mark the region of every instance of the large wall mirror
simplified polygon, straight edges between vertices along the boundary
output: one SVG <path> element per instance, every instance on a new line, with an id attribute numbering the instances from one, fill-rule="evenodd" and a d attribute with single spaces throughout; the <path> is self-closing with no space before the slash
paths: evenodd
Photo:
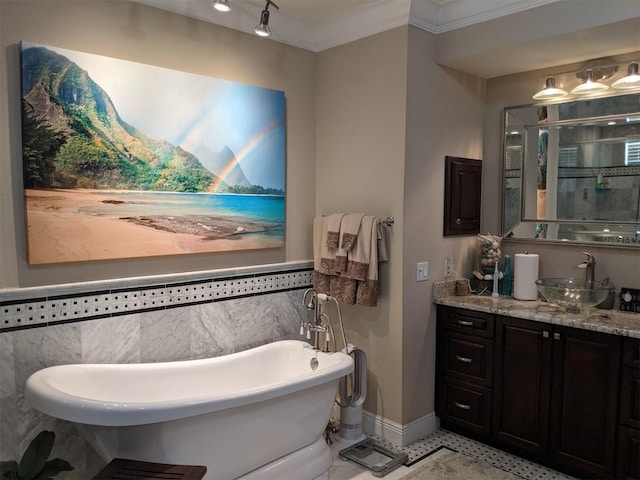
<path id="1" fill-rule="evenodd" d="M 506 108 L 504 114 L 504 146 L 502 234 L 505 238 L 554 242 L 575 242 L 640 248 L 640 93 L 602 98 L 579 100 L 562 103 Z"/>

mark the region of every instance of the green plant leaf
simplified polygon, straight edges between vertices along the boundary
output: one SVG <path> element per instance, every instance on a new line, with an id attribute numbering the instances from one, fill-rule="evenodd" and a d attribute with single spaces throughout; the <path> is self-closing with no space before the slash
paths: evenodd
<path id="1" fill-rule="evenodd" d="M 15 459 L 10 461 L 0 461 L 0 478 L 5 479 L 17 479 L 17 473 L 19 466 Z"/>
<path id="2" fill-rule="evenodd" d="M 43 469 L 39 474 L 39 478 L 45 478 L 54 477 L 63 471 L 71 471 L 75 468 L 68 462 L 59 458 L 54 458 L 54 459 L 47 461 Z"/>
<path id="3" fill-rule="evenodd" d="M 55 434 L 51 431 L 43 430 L 32 440 L 22 457 L 19 465 L 18 474 L 19 478 L 24 479 L 36 479 L 44 467 L 51 452 L 55 438 Z"/>

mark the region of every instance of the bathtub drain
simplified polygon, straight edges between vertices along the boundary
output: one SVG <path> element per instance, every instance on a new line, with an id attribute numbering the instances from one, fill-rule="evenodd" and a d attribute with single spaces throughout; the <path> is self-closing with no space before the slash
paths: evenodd
<path id="1" fill-rule="evenodd" d="M 316 370 L 318 367 L 319 362 L 318 361 L 315 357 L 310 360 L 310 366 L 312 370 Z"/>

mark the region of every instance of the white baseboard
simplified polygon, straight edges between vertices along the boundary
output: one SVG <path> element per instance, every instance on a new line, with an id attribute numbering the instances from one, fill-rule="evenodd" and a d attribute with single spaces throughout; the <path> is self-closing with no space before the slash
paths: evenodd
<path id="1" fill-rule="evenodd" d="M 439 421 L 434 411 L 405 425 L 402 425 L 390 420 L 367 411 L 363 411 L 363 431 L 368 434 L 375 434 L 396 445 L 405 446 L 435 431 L 439 428 Z"/>

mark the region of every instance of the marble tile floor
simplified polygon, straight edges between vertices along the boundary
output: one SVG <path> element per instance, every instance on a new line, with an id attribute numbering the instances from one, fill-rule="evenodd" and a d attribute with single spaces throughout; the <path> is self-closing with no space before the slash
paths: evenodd
<path id="1" fill-rule="evenodd" d="M 409 457 L 407 462 L 409 466 L 403 465 L 382 477 L 375 477 L 373 473 L 348 460 L 344 460 L 339 457 L 339 451 L 347 447 L 335 441 L 331 446 L 334 457 L 334 463 L 328 473 L 328 480 L 373 480 L 379 478 L 387 480 L 398 480 L 405 475 L 420 467 L 424 456 L 444 446 L 450 449 L 473 457 L 527 480 L 569 480 L 574 478 L 468 438 L 440 428 L 435 432 L 404 447 L 396 446 L 379 437 L 374 436 L 383 446 L 407 453 Z"/>

